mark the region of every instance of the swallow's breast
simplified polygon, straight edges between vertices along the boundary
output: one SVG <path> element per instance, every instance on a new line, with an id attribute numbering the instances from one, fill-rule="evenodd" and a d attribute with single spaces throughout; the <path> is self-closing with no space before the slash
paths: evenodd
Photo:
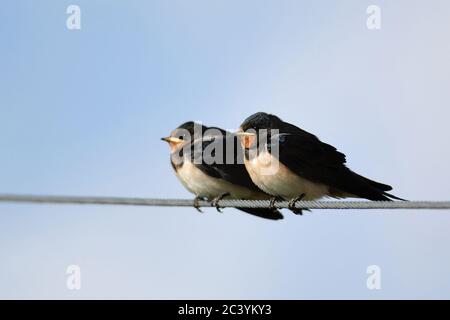
<path id="1" fill-rule="evenodd" d="M 313 182 L 307 179 L 300 177 L 283 164 L 275 157 L 268 152 L 264 151 L 259 153 L 259 155 L 245 160 L 245 166 L 252 180 L 261 190 L 274 196 L 279 196 L 288 199 L 296 198 L 302 194 L 305 194 L 304 200 L 313 200 L 325 196 L 329 194 L 329 188 L 324 184 Z"/>
<path id="2" fill-rule="evenodd" d="M 181 183 L 191 192 L 198 196 L 206 197 L 210 199 L 229 192 L 231 195 L 227 198 L 244 199 L 261 199 L 260 194 L 253 191 L 245 187 L 234 184 L 222 179 L 210 176 L 206 174 L 190 161 L 185 160 L 182 166 L 177 169 L 176 174 Z"/>

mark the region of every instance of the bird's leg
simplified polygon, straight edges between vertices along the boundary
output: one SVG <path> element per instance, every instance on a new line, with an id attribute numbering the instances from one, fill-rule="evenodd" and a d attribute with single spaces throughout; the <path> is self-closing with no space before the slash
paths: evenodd
<path id="1" fill-rule="evenodd" d="M 269 207 L 267 207 L 271 210 L 275 210 L 277 209 L 275 205 L 276 200 L 277 201 L 281 201 L 284 199 L 278 196 L 273 196 L 275 197 L 271 197 L 270 200 Z"/>
<path id="2" fill-rule="evenodd" d="M 305 197 L 305 193 L 304 193 L 299 196 L 290 200 L 288 204 L 288 209 L 292 211 L 294 214 L 298 214 L 302 215 L 302 209 L 296 208 L 296 202 L 300 201 L 301 200 Z"/>
<path id="3" fill-rule="evenodd" d="M 199 201 L 204 200 L 204 197 L 198 196 L 196 196 L 193 201 L 194 203 L 193 205 L 196 210 L 201 213 L 203 213 L 203 212 L 200 208 Z"/>
<path id="4" fill-rule="evenodd" d="M 224 192 L 226 193 L 223 193 L 211 200 L 211 206 L 214 206 L 218 212 L 223 212 L 219 209 L 221 208 L 218 206 L 219 201 L 223 199 L 224 197 L 229 196 L 230 196 L 230 193 L 228 192 Z"/>

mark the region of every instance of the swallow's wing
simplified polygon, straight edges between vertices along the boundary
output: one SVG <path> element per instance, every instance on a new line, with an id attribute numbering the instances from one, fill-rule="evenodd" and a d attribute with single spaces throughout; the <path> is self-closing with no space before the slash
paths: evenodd
<path id="1" fill-rule="evenodd" d="M 328 186 L 338 194 L 343 192 L 372 200 L 389 200 L 389 197 L 394 197 L 384 192 L 393 189 L 388 185 L 376 182 L 359 175 L 347 168 L 345 155 L 332 146 L 322 142 L 315 136 L 304 131 L 297 134 L 283 133 L 274 136 L 273 139 L 277 139 L 279 146 L 279 161 L 296 174 L 311 181 L 322 183 Z"/>
<path id="2" fill-rule="evenodd" d="M 229 134 L 227 135 L 220 135 L 203 137 L 201 141 L 197 140 L 193 142 L 194 148 L 194 152 L 192 152 L 192 160 L 196 166 L 198 168 L 206 174 L 213 177 L 222 179 L 231 183 L 248 188 L 252 190 L 262 192 L 252 181 L 243 163 L 243 152 L 238 143 L 238 138 L 234 135 Z M 195 152 L 195 144 L 200 142 L 201 146 L 197 145 L 198 150 L 203 152 Z"/>
<path id="3" fill-rule="evenodd" d="M 203 137 L 201 141 L 194 141 L 193 146 L 196 143 L 201 143 L 201 153 L 192 152 L 192 160 L 198 169 L 210 176 L 224 180 L 236 185 L 242 186 L 254 191 L 263 192 L 252 181 L 243 163 L 243 152 L 235 135 Z M 273 220 L 283 219 L 283 216 L 279 210 L 266 208 L 243 208 L 237 207 L 237 209 L 262 218 Z"/>
<path id="4" fill-rule="evenodd" d="M 316 136 L 309 134 L 296 134 L 282 133 L 273 137 L 279 144 L 280 161 L 296 173 L 302 176 L 308 176 L 312 174 L 317 174 L 325 168 L 340 168 L 345 166 L 346 158 L 344 154 L 340 152 L 334 147 L 328 144 L 321 142 Z"/>

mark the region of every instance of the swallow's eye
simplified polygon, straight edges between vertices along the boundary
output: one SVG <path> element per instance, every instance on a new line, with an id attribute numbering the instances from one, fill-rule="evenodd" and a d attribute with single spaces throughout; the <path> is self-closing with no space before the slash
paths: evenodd
<path id="1" fill-rule="evenodd" d="M 181 132 L 179 132 L 175 134 L 174 137 L 179 139 L 181 140 L 185 140 L 186 138 L 186 134 Z"/>

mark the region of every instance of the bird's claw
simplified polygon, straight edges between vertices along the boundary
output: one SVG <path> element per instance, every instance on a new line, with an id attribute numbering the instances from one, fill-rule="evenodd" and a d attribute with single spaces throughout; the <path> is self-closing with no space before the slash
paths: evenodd
<path id="1" fill-rule="evenodd" d="M 278 208 L 275 206 L 275 202 L 278 201 L 283 200 L 279 197 L 275 196 L 271 198 L 270 199 L 269 207 L 267 207 L 271 210 L 275 210 Z"/>
<path id="2" fill-rule="evenodd" d="M 295 198 L 291 199 L 288 203 L 288 209 L 292 211 L 295 215 L 296 214 L 302 215 L 302 209 L 296 208 L 296 203 L 301 200 L 305 197 L 305 194 L 301 194 L 301 195 Z"/>
<path id="3" fill-rule="evenodd" d="M 220 207 L 219 206 L 219 201 L 223 199 L 225 197 L 230 195 L 230 193 L 226 192 L 214 198 L 211 202 L 211 206 L 215 207 L 218 212 L 222 213 L 222 211 Z"/>
<path id="4" fill-rule="evenodd" d="M 194 203 L 193 205 L 196 210 L 201 213 L 203 213 L 203 212 L 200 208 L 200 206 L 199 201 L 204 199 L 200 198 L 202 197 L 195 197 L 194 199 Z"/>

